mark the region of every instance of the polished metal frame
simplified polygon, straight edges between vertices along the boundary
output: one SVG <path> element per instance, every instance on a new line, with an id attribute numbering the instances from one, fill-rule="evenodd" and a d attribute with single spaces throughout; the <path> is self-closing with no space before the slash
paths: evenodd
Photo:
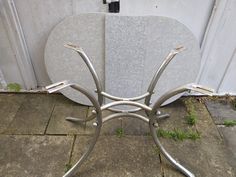
<path id="1" fill-rule="evenodd" d="M 55 83 L 46 87 L 46 90 L 51 93 L 58 91 L 64 88 L 69 87 L 78 91 L 87 96 L 93 105 L 95 109 L 92 111 L 92 115 L 85 119 L 70 117 L 66 117 L 66 120 L 74 122 L 86 122 L 94 119 L 96 120 L 93 124 L 96 130 L 92 140 L 88 148 L 77 162 L 63 177 L 70 177 L 76 173 L 81 165 L 86 159 L 92 151 L 99 137 L 102 124 L 113 119 L 123 117 L 130 117 L 139 119 L 149 124 L 151 134 L 155 143 L 157 147 L 159 147 L 160 151 L 171 164 L 178 170 L 188 177 L 194 177 L 194 174 L 177 162 L 174 159 L 165 149 L 159 140 L 157 136 L 158 120 L 170 116 L 167 114 L 162 114 L 159 109 L 164 102 L 170 98 L 178 94 L 188 91 L 192 91 L 197 92 L 208 95 L 212 95 L 214 90 L 199 85 L 193 84 L 189 84 L 179 87 L 167 92 L 163 95 L 151 106 L 150 101 L 157 83 L 163 72 L 168 65 L 171 61 L 176 55 L 184 50 L 184 47 L 178 47 L 170 51 L 170 52 L 154 75 L 146 93 L 136 97 L 130 98 L 123 98 L 111 95 L 103 91 L 102 85 L 96 72 L 89 58 L 85 53 L 82 48 L 69 43 L 64 46 L 75 51 L 79 54 L 89 69 L 95 82 L 96 88 L 95 92 L 97 93 L 98 98 L 95 98 L 92 93 L 88 92 L 88 91 L 77 84 L 76 83 L 72 83 L 68 80 Z M 128 110 L 120 109 L 116 109 L 112 107 L 119 105 L 130 105 L 137 108 Z M 103 118 L 102 117 L 102 111 L 109 110 L 115 113 Z M 147 117 L 137 114 L 136 112 L 141 110 L 145 110 Z M 104 97 L 113 101 L 104 105 Z M 144 104 L 136 101 L 144 100 Z"/>

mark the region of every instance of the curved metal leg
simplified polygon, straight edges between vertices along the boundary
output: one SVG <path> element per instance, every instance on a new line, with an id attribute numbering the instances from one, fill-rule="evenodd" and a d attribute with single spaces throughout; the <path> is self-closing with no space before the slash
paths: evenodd
<path id="1" fill-rule="evenodd" d="M 91 102 L 95 108 L 92 115 L 86 119 L 82 119 L 70 117 L 67 118 L 67 120 L 75 122 L 82 122 L 94 119 L 96 116 L 96 122 L 92 125 L 96 126 L 95 134 L 88 149 L 84 153 L 80 159 L 77 162 L 63 177 L 70 177 L 76 173 L 81 165 L 88 157 L 92 151 L 99 137 L 102 124 L 104 122 L 120 116 L 123 117 L 128 115 L 132 117 L 138 118 L 146 122 L 149 122 L 150 130 L 153 138 L 156 145 L 160 148 L 161 152 L 173 166 L 184 174 L 188 177 L 196 177 L 192 173 L 180 164 L 173 159 L 164 148 L 160 142 L 157 136 L 156 129 L 158 125 L 156 120 L 163 118 L 168 117 L 168 115 L 161 114 L 158 110 L 160 108 L 161 104 L 171 97 L 183 92 L 191 90 L 202 93 L 212 95 L 212 90 L 198 85 L 190 84 L 174 89 L 168 92 L 159 98 L 155 103 L 152 108 L 149 106 L 152 93 L 158 79 L 163 71 L 167 65 L 176 54 L 182 50 L 182 48 L 179 48 L 174 51 L 172 51 L 158 71 L 151 82 L 149 92 L 145 95 L 133 98 L 128 99 L 128 100 L 112 96 L 105 93 L 102 95 L 100 84 L 99 80 L 93 67 L 86 55 L 80 49 L 73 46 L 68 47 L 75 49 L 79 53 L 86 63 L 90 70 L 94 78 L 96 85 L 98 89 L 98 101 L 94 98 L 92 94 L 88 92 L 83 88 L 76 84 L 65 81 L 59 82 L 46 87 L 47 91 L 50 93 L 60 90 L 66 87 L 70 87 L 80 92 L 86 96 Z M 140 115 L 132 113 L 125 112 L 112 115 L 105 117 L 102 121 L 102 111 L 118 105 L 131 105 L 140 108 L 146 112 L 149 117 L 149 119 Z M 115 99 L 115 101 L 102 106 L 103 98 L 104 94 L 111 98 Z M 144 98 L 146 95 L 145 105 L 134 101 Z M 119 113 L 122 110 L 118 110 Z M 115 112 L 117 111 L 113 109 Z"/>
<path id="2" fill-rule="evenodd" d="M 196 176 L 187 169 L 183 166 L 174 160 L 174 159 L 165 149 L 159 140 L 157 136 L 157 133 L 155 127 L 156 129 L 155 123 L 152 118 L 149 123 L 151 134 L 155 143 L 160 149 L 160 151 L 165 157 L 174 167 L 185 175 L 185 176 L 190 177 L 194 177 Z"/>
<path id="3" fill-rule="evenodd" d="M 165 149 L 162 145 L 157 136 L 156 127 L 156 120 L 158 120 L 155 115 L 156 112 L 165 101 L 173 96 L 186 91 L 194 91 L 210 95 L 212 95 L 213 91 L 212 90 L 199 85 L 191 84 L 187 84 L 189 85 L 185 85 L 172 90 L 168 92 L 158 99 L 154 105 L 153 104 L 152 110 L 153 111 L 149 112 L 150 117 L 149 121 L 149 125 L 151 133 L 152 136 L 155 143 L 160 149 L 161 152 L 170 163 L 178 170 L 188 177 L 195 177 L 193 173 L 190 172 L 190 171 L 174 160 L 174 159 Z"/>
<path id="4" fill-rule="evenodd" d="M 83 88 L 76 84 L 71 83 L 68 81 L 61 81 L 63 82 L 59 82 L 46 87 L 47 91 L 50 93 L 57 91 L 66 87 L 70 87 L 80 92 L 86 96 L 91 102 L 95 108 L 96 112 L 96 114 L 95 115 L 97 120 L 95 125 L 96 127 L 95 134 L 88 148 L 84 153 L 82 156 L 76 163 L 63 177 L 70 177 L 74 175 L 79 169 L 79 168 L 81 165 L 88 157 L 92 151 L 99 137 L 102 124 L 102 113 L 101 109 L 100 104 L 94 97 L 94 96 Z"/>
<path id="5" fill-rule="evenodd" d="M 150 104 L 151 96 L 153 95 L 155 87 L 156 87 L 156 85 L 162 74 L 168 65 L 176 55 L 186 49 L 182 46 L 179 47 L 174 49 L 170 51 L 170 52 L 166 57 L 159 68 L 158 69 L 154 75 L 151 81 L 147 91 L 149 94 L 145 99 L 145 103 L 148 107 Z"/>
<path id="6" fill-rule="evenodd" d="M 102 86 L 99 78 L 97 73 L 96 72 L 96 71 L 89 58 L 86 54 L 81 47 L 75 45 L 70 43 L 64 45 L 65 47 L 73 50 L 77 52 L 81 57 L 87 66 L 92 76 L 96 86 L 96 90 L 98 95 L 98 101 L 101 106 L 103 103 L 103 97 L 101 93 L 102 91 Z"/>
<path id="7" fill-rule="evenodd" d="M 97 126 L 96 129 L 95 134 L 91 142 L 91 143 L 86 151 L 71 169 L 64 175 L 62 176 L 65 177 L 71 177 L 76 173 L 77 173 L 79 169 L 82 164 L 88 157 L 92 151 L 97 141 L 100 134 L 100 130 L 101 130 L 102 123 L 101 122 L 99 123 L 94 124 Z"/>

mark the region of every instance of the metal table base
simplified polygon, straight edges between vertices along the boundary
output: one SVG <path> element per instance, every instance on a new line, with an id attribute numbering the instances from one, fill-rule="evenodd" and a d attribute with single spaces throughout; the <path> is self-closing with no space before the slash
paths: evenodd
<path id="1" fill-rule="evenodd" d="M 72 83 L 68 80 L 55 83 L 46 87 L 46 90 L 50 93 L 55 92 L 67 87 L 70 87 L 85 95 L 89 99 L 93 105 L 95 109 L 92 111 L 92 115 L 85 119 L 76 118 L 72 117 L 67 117 L 66 120 L 74 122 L 86 122 L 94 119 L 93 125 L 95 128 L 95 133 L 90 144 L 88 148 L 77 162 L 63 177 L 70 177 L 77 173 L 82 163 L 87 159 L 89 155 L 92 151 L 98 139 L 102 125 L 106 122 L 110 120 L 122 117 L 131 117 L 139 119 L 149 124 L 151 134 L 156 145 L 160 150 L 160 151 L 165 157 L 175 168 L 188 177 L 194 177 L 194 174 L 177 162 L 174 159 L 165 149 L 159 140 L 157 136 L 158 120 L 165 117 L 168 117 L 168 114 L 163 114 L 158 110 L 164 102 L 170 98 L 181 93 L 188 91 L 192 91 L 197 92 L 208 95 L 213 95 L 213 90 L 199 85 L 193 84 L 189 84 L 179 87 L 167 92 L 163 95 L 151 106 L 150 105 L 151 96 L 154 94 L 154 90 L 157 83 L 161 75 L 167 66 L 174 57 L 179 53 L 184 50 L 184 47 L 179 47 L 172 50 L 166 57 L 163 62 L 154 75 L 146 93 L 142 95 L 136 97 L 130 98 L 123 98 L 114 96 L 107 93 L 102 89 L 101 83 L 97 74 L 90 60 L 81 47 L 78 47 L 72 44 L 66 44 L 65 47 L 69 48 L 77 52 L 81 57 L 87 66 L 93 77 L 96 87 L 95 91 L 99 98 L 95 98 L 92 93 L 83 88 L 76 83 Z M 116 109 L 112 107 L 119 105 L 130 105 L 137 108 L 128 110 L 120 109 Z M 109 110 L 115 113 L 106 117 L 102 117 L 104 110 Z M 141 110 L 145 110 L 146 116 L 139 115 L 136 112 Z M 113 101 L 109 103 L 104 105 L 104 97 Z M 140 100 L 144 100 L 144 103 L 139 103 Z"/>

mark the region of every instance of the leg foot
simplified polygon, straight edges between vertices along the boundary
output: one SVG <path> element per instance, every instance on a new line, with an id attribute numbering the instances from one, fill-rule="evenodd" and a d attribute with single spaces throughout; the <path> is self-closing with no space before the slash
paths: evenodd
<path id="1" fill-rule="evenodd" d="M 165 119 L 170 117 L 170 115 L 168 114 L 160 114 L 162 115 L 158 115 L 157 119 Z"/>
<path id="2" fill-rule="evenodd" d="M 85 122 L 85 120 L 81 118 L 69 117 L 64 118 L 68 121 L 75 122 Z"/>
<path id="3" fill-rule="evenodd" d="M 68 121 L 75 122 L 86 122 L 91 120 L 95 118 L 96 118 L 96 114 L 95 114 L 93 115 L 92 115 L 85 119 L 81 118 L 69 117 L 64 118 Z"/>

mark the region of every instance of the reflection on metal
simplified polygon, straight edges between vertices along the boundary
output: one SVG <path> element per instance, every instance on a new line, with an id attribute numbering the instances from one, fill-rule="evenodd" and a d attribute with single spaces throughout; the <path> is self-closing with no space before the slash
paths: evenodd
<path id="1" fill-rule="evenodd" d="M 115 101 L 136 101 L 141 100 L 145 98 L 151 94 L 149 93 L 148 92 L 140 96 L 131 98 L 123 98 L 114 96 L 109 94 L 105 92 L 101 92 L 101 94 L 105 97 Z"/>
<path id="2" fill-rule="evenodd" d="M 143 109 L 139 107 L 140 108 L 136 108 L 127 110 L 112 108 L 107 108 L 107 110 L 118 113 L 119 111 L 120 113 L 125 112 L 134 113 L 139 111 Z"/>
<path id="3" fill-rule="evenodd" d="M 97 89 L 96 92 L 98 95 L 98 100 L 94 98 L 92 94 L 78 85 L 69 81 L 64 81 L 53 84 L 46 87 L 47 91 L 50 93 L 55 92 L 64 88 L 70 87 L 78 91 L 87 96 L 93 105 L 94 109 L 91 116 L 85 119 L 71 117 L 67 117 L 66 120 L 74 122 L 85 122 L 93 119 L 97 120 L 93 124 L 96 130 L 93 138 L 88 149 L 82 156 L 79 160 L 63 177 L 71 177 L 78 171 L 80 166 L 92 151 L 95 144 L 99 136 L 102 124 L 113 119 L 123 117 L 130 117 L 140 119 L 149 124 L 151 134 L 155 143 L 160 149 L 161 152 L 172 165 L 178 170 L 188 177 L 195 177 L 190 171 L 174 160 L 174 159 L 164 148 L 160 142 L 157 136 L 158 123 L 157 120 L 165 118 L 170 116 L 167 114 L 161 114 L 159 109 L 164 102 L 170 98 L 180 93 L 188 91 L 192 91 L 201 93 L 209 95 L 213 95 L 213 90 L 199 85 L 193 84 L 188 84 L 177 88 L 167 92 L 162 96 L 150 107 L 150 100 L 156 85 L 161 75 L 167 66 L 174 57 L 180 52 L 184 50 L 184 47 L 179 47 L 171 51 L 155 74 L 152 80 L 146 93 L 142 95 L 136 97 L 130 98 L 122 98 L 111 95 L 103 91 L 102 87 L 97 74 L 94 68 L 89 59 L 81 47 L 78 47 L 72 44 L 67 44 L 66 47 L 75 50 L 82 58 L 86 64 L 90 71 L 92 75 Z M 111 108 L 118 105 L 130 105 L 136 107 L 135 109 L 126 110 Z M 102 110 L 110 110 L 115 113 L 103 118 L 102 117 Z M 141 110 L 145 110 L 147 117 L 134 113 Z M 105 97 L 114 101 L 109 103 L 103 105 L 103 100 Z M 135 102 L 144 99 L 144 103 Z"/>

